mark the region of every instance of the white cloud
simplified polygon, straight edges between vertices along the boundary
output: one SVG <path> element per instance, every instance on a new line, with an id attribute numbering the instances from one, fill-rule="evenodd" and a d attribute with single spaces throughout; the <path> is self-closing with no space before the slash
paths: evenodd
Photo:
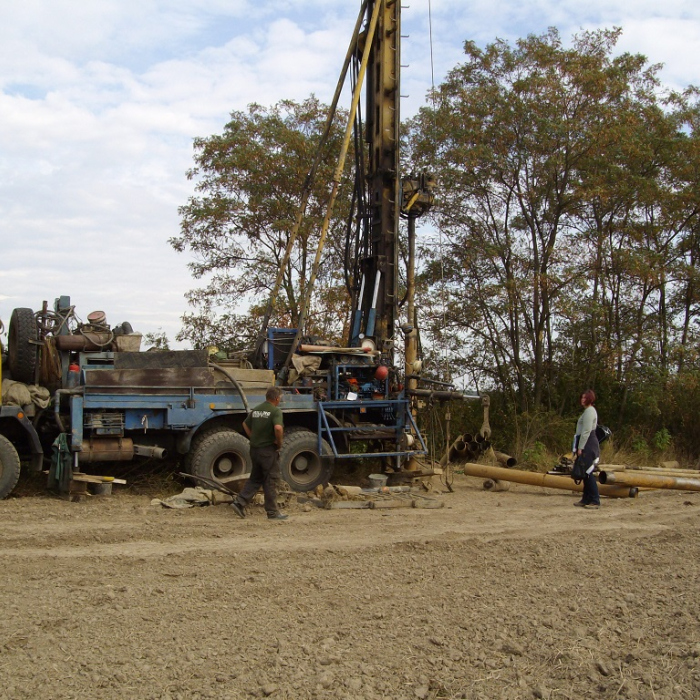
<path id="1" fill-rule="evenodd" d="M 70 293 L 82 317 L 101 307 L 113 323 L 127 320 L 144 332 L 163 328 L 172 340 L 179 327 L 179 317 L 186 309 L 184 294 L 196 284 L 187 271 L 187 256 L 175 253 L 166 241 L 179 232 L 178 206 L 185 203 L 193 188 L 184 175 L 192 163 L 192 138 L 222 131 L 230 112 L 255 101 L 267 106 L 285 98 L 301 100 L 313 92 L 323 101 L 331 98 L 360 3 L 311 0 L 103 0 L 79 3 L 73 0 L 0 0 L 0 316 L 7 323 L 14 306 L 40 307 L 42 301 Z M 482 45 L 499 37 L 512 41 L 556 24 L 565 40 L 581 28 L 623 26 L 620 50 L 645 53 L 651 61 L 665 63 L 661 78 L 676 88 L 698 81 L 695 59 L 700 39 L 700 8 L 689 2 L 603 2 L 484 0 L 432 0 L 432 57 L 427 0 L 418 0 L 403 11 L 403 64 L 404 117 L 418 109 L 431 83 L 431 67 L 438 83 L 463 56 L 462 45 L 469 38 Z"/>

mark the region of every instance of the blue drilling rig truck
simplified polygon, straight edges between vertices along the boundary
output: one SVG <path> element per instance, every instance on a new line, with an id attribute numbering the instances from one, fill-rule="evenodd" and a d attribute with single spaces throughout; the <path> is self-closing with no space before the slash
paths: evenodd
<path id="1" fill-rule="evenodd" d="M 136 458 L 179 458 L 186 472 L 234 486 L 248 475 L 251 466 L 248 443 L 241 426 L 251 407 L 263 401 L 266 389 L 277 382 L 295 334 L 289 329 L 269 328 L 258 354 L 265 367 L 254 367 L 248 358 L 221 359 L 206 350 L 140 351 L 141 336 L 126 322 L 111 329 L 100 311 L 89 314 L 87 324 L 78 321 L 69 296 L 57 298 L 52 309 L 15 308 L 10 319 L 8 344 L 4 356 L 3 403 L 0 415 L 0 497 L 8 496 L 18 481 L 21 455 L 33 470 L 47 470 L 60 447 L 70 455 L 71 472 L 85 474 L 87 464 L 130 461 Z M 425 454 L 426 448 L 403 392 L 391 385 L 392 377 L 386 365 L 379 364 L 377 351 L 299 344 L 296 376 L 290 372 L 281 405 L 285 418 L 285 440 L 279 457 L 284 480 L 296 491 L 307 491 L 330 480 L 335 460 L 372 456 L 383 461 L 389 471 L 400 472 L 408 458 Z M 70 473 L 54 476 L 56 488 L 70 480 Z M 18 388 L 26 390 L 28 398 L 13 400 Z M 350 446 L 362 442 L 359 452 Z"/>

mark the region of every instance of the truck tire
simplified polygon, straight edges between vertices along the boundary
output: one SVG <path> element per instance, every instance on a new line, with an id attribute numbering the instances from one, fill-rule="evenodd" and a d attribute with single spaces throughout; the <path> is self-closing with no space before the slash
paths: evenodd
<path id="1" fill-rule="evenodd" d="M 320 484 L 327 483 L 332 473 L 333 466 L 332 459 L 332 450 L 327 441 L 322 440 L 322 448 L 324 459 L 319 456 L 317 435 L 308 430 L 296 430 L 286 433 L 280 453 L 280 466 L 282 477 L 294 491 L 305 492 L 313 489 Z"/>
<path id="2" fill-rule="evenodd" d="M 239 477 L 249 474 L 252 467 L 248 440 L 237 432 L 230 430 L 215 431 L 200 441 L 196 441 L 192 448 L 192 457 L 188 471 L 192 474 L 216 480 L 233 487 L 234 483 L 242 481 Z"/>
<path id="3" fill-rule="evenodd" d="M 185 453 L 182 459 L 182 465 L 185 472 L 192 474 L 192 464 L 193 458 L 202 442 L 214 434 L 219 432 L 230 431 L 230 427 L 221 425 L 207 429 L 203 429 L 192 438 L 190 445 L 189 451 Z"/>
<path id="4" fill-rule="evenodd" d="M 20 459 L 12 443 L 5 437 L 0 434 L 0 499 L 6 498 L 12 491 L 16 485 L 20 474 Z"/>
<path id="5" fill-rule="evenodd" d="M 27 384 L 33 384 L 35 380 L 35 374 L 37 365 L 38 347 L 33 341 L 37 341 L 37 326 L 33 311 L 28 308 L 15 308 L 11 315 L 8 334 L 8 367 L 13 380 Z"/>

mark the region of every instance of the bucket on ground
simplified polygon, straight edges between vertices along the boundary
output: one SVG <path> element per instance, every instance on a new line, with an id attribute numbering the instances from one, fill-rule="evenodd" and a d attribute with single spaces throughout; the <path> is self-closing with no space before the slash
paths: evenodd
<path id="1" fill-rule="evenodd" d="M 370 486 L 373 488 L 382 488 L 386 486 L 388 478 L 388 476 L 383 474 L 369 474 L 368 478 L 370 482 Z"/>

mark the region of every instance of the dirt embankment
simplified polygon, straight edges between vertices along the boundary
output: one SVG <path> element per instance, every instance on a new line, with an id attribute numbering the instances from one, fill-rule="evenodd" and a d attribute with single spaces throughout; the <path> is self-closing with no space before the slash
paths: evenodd
<path id="1" fill-rule="evenodd" d="M 150 506 L 148 497 L 115 495 L 78 504 L 42 497 L 14 498 L 0 503 L 0 580 L 4 597 L 0 641 L 0 699 L 245 698 L 553 698 L 618 698 L 679 699 L 700 697 L 699 533 L 700 495 L 677 492 L 643 493 L 637 500 L 605 500 L 599 512 L 573 508 L 574 494 L 515 485 L 505 493 L 483 492 L 480 480 L 456 476 L 455 493 L 441 493 L 441 510 L 331 511 L 290 506 L 290 521 L 271 524 L 258 507 L 242 522 L 225 505 L 177 511 Z"/>

